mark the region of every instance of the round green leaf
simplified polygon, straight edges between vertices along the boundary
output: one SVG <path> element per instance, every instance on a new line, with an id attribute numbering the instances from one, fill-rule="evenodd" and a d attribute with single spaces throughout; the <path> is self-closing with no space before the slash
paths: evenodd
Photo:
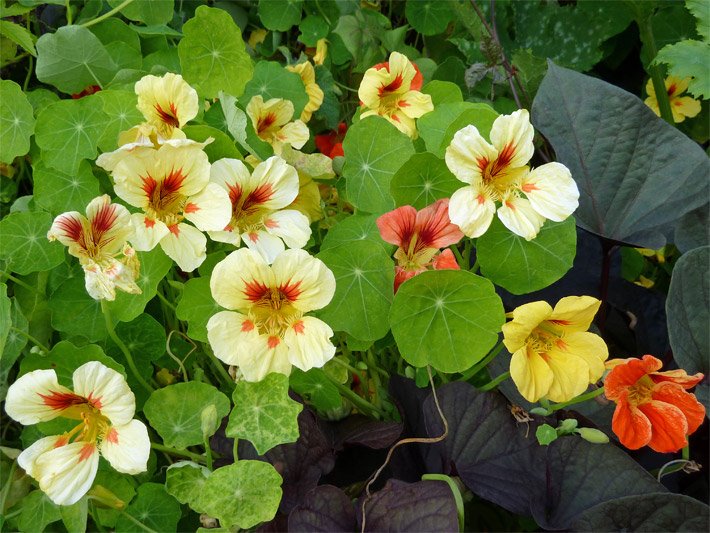
<path id="1" fill-rule="evenodd" d="M 437 370 L 448 373 L 464 371 L 482 359 L 496 343 L 505 318 L 503 306 L 490 281 L 466 271 L 441 270 L 424 272 L 402 284 L 395 296 L 389 318 L 393 334 L 403 358 L 414 367 L 423 367 L 429 364 Z"/>
<path id="2" fill-rule="evenodd" d="M 355 215 L 346 218 L 340 221 L 330 229 L 324 238 L 320 248 L 321 251 L 358 242 L 364 241 L 380 245 L 388 251 L 392 249 L 392 246 L 382 240 L 376 222 L 378 215 Z"/>
<path id="3" fill-rule="evenodd" d="M 222 309 L 214 300 L 211 294 L 209 277 L 192 278 L 185 284 L 180 301 L 177 306 L 176 313 L 177 318 L 188 322 L 188 336 L 195 340 L 203 342 L 208 342 L 206 326 L 210 317 Z"/>
<path id="4" fill-rule="evenodd" d="M 331 303 L 319 312 L 319 316 L 336 331 L 344 331 L 361 340 L 376 340 L 385 336 L 389 329 L 387 319 L 393 296 L 394 272 L 394 264 L 384 247 L 373 242 L 361 241 L 319 252 L 318 256 L 333 272 L 336 282 L 336 291 Z"/>
<path id="5" fill-rule="evenodd" d="M 570 217 L 562 222 L 546 221 L 537 237 L 529 242 L 513 233 L 500 222 L 496 216 L 487 232 L 478 239 L 476 250 L 482 274 L 496 284 L 515 294 L 526 294 L 546 287 L 558 280 L 571 268 L 576 254 L 576 229 L 574 217 Z"/>
<path id="6" fill-rule="evenodd" d="M 83 337 L 93 342 L 105 339 L 107 335 L 107 331 L 104 316 L 102 312 L 100 302 L 90 297 L 85 288 L 85 281 L 83 276 L 68 279 L 53 292 L 49 300 L 49 306 L 52 312 L 51 324 L 53 328 L 69 335 Z"/>
<path id="7" fill-rule="evenodd" d="M 423 35 L 435 35 L 444 32 L 449 24 L 454 18 L 454 14 L 448 2 L 439 0 L 407 0 L 405 12 L 408 21 L 412 26 L 416 30 Z"/>
<path id="8" fill-rule="evenodd" d="M 230 414 L 226 432 L 226 436 L 249 440 L 254 446 L 258 454 L 262 455 L 278 444 L 294 442 L 300 437 L 297 418 L 304 406 L 288 397 L 289 379 L 284 374 L 270 373 L 260 382 L 238 382 L 233 393 L 234 408 Z"/>
<path id="9" fill-rule="evenodd" d="M 230 404 L 229 399 L 213 386 L 206 383 L 195 381 L 176 384 L 154 391 L 145 404 L 144 413 L 151 425 L 163 439 L 166 445 L 180 449 L 193 445 L 202 444 L 204 439 L 201 427 L 201 413 L 204 408 L 211 404 L 216 407 L 218 419 L 223 418 L 229 412 Z"/>
<path id="10" fill-rule="evenodd" d="M 147 25 L 159 25 L 168 23 L 172 20 L 174 12 L 174 0 L 160 0 L 158 1 L 139 1 L 128 5 L 121 10 L 122 15 L 131 20 L 145 23 Z M 109 5 L 114 8 L 123 3 L 123 0 L 108 0 Z"/>
<path id="11" fill-rule="evenodd" d="M 247 84 L 241 99 L 246 105 L 254 95 L 262 95 L 265 101 L 271 98 L 281 98 L 292 101 L 294 107 L 293 121 L 298 119 L 309 98 L 306 92 L 305 87 L 299 75 L 286 69 L 278 63 L 262 61 L 256 64 L 252 78 Z"/>
<path id="12" fill-rule="evenodd" d="M 42 35 L 36 43 L 37 55 L 36 76 L 40 81 L 54 86 L 64 93 L 79 93 L 88 86 L 95 85 L 102 86 L 110 81 L 117 71 L 117 67 L 101 42 L 89 29 L 76 25 L 62 26 L 53 34 L 49 33 Z"/>
<path id="13" fill-rule="evenodd" d="M 50 243 L 46 236 L 53 220 L 50 214 L 43 212 L 16 212 L 8 215 L 0 221 L 0 258 L 8 263 L 5 269 L 19 274 L 24 274 L 49 270 L 63 262 L 64 258 L 63 246 L 57 243 Z"/>
<path id="14" fill-rule="evenodd" d="M 180 461 L 169 466 L 166 472 L 166 481 L 165 485 L 167 492 L 176 498 L 180 503 L 187 504 L 195 511 L 201 513 L 203 512 L 199 504 L 203 487 L 207 479 L 210 474 L 210 470 L 203 466 L 189 461 Z"/>
<path id="15" fill-rule="evenodd" d="M 152 531 L 161 532 L 173 532 L 177 530 L 177 525 L 181 515 L 180 504 L 171 496 L 167 493 L 164 486 L 156 483 L 146 483 L 138 487 L 137 495 L 125 511 L 118 518 L 115 529 L 116 533 L 142 531 L 148 528 Z M 145 528 L 137 528 L 136 521 L 145 526 Z"/>
<path id="16" fill-rule="evenodd" d="M 457 102 L 438 105 L 432 112 L 426 114 L 416 121 L 420 136 L 424 140 L 427 150 L 438 156 L 443 158 L 447 147 L 456 131 L 468 125 L 474 125 L 484 138 L 488 138 L 492 124 L 498 115 L 491 107 L 482 103 Z"/>
<path id="17" fill-rule="evenodd" d="M 104 123 L 104 129 L 98 141 L 98 146 L 104 152 L 116 150 L 118 143 L 118 138 L 119 134 L 142 122 L 144 118 L 142 114 L 137 108 L 137 96 L 134 92 L 118 90 L 105 90 L 97 93 L 103 105 L 103 111 L 108 116 L 108 120 Z"/>
<path id="18" fill-rule="evenodd" d="M 247 82 L 251 77 L 253 70 L 252 61 L 246 52 L 240 29 L 226 11 L 205 6 L 199 6 L 195 12 L 195 17 L 187 21 L 183 26 L 184 37 L 180 41 L 178 48 L 183 77 L 205 98 L 216 98 L 220 90 L 235 96 L 241 95 Z"/>
<path id="19" fill-rule="evenodd" d="M 11 164 L 15 157 L 26 154 L 30 148 L 30 139 L 35 127 L 35 121 L 32 107 L 19 85 L 9 80 L 0 80 L 0 136 L 2 140 L 0 144 L 0 162 Z"/>
<path id="20" fill-rule="evenodd" d="M 138 368 L 152 374 L 151 363 L 158 360 L 166 351 L 166 335 L 164 327 L 154 318 L 147 314 L 142 314 L 130 322 L 121 322 L 116 325 L 116 332 L 118 336 L 132 354 Z M 109 355 L 117 360 L 123 360 L 124 356 L 119 348 L 112 342 L 107 341 L 106 349 Z"/>
<path id="21" fill-rule="evenodd" d="M 89 202 L 100 194 L 98 181 L 91 171 L 91 165 L 86 161 L 81 161 L 77 172 L 71 174 L 55 169 L 46 167 L 41 160 L 33 167 L 34 199 L 37 205 L 55 215 L 70 211 L 77 211 L 84 213 L 85 209 Z"/>
<path id="22" fill-rule="evenodd" d="M 293 391 L 305 398 L 318 410 L 323 411 L 338 409 L 341 405 L 342 400 L 338 389 L 330 380 L 322 369 L 318 368 L 312 368 L 306 373 L 294 367 L 289 379 L 289 383 Z"/>
<path id="23" fill-rule="evenodd" d="M 438 80 L 433 80 L 422 87 L 422 93 L 431 95 L 435 108 L 440 105 L 447 103 L 453 103 L 462 102 L 463 98 L 461 90 L 459 86 L 451 82 Z"/>
<path id="24" fill-rule="evenodd" d="M 381 214 L 394 208 L 394 202 L 390 193 L 390 183 L 393 176 L 400 168 L 415 152 L 411 139 L 381 117 L 367 117 L 352 126 L 347 132 L 343 145 L 345 160 L 343 172 L 346 182 L 348 200 L 359 209 L 374 214 Z"/>
<path id="25" fill-rule="evenodd" d="M 391 180 L 391 192 L 397 206 L 410 205 L 417 209 L 421 209 L 433 203 L 438 199 L 449 198 L 458 189 L 464 185 L 450 171 L 443 160 L 428 152 L 414 154 L 396 173 Z"/>
<path id="26" fill-rule="evenodd" d="M 270 520 L 275 516 L 282 496 L 282 478 L 271 464 L 261 461 L 241 460 L 234 464 L 217 469 L 210 476 L 205 483 L 200 502 L 206 513 L 218 519 L 223 527 L 237 526 L 243 530 Z"/>
<path id="27" fill-rule="evenodd" d="M 300 22 L 299 27 L 300 32 L 299 40 L 307 46 L 310 47 L 314 47 L 317 45 L 317 41 L 324 38 L 328 35 L 330 29 L 328 24 L 321 16 L 311 15 L 305 18 Z"/>
<path id="28" fill-rule="evenodd" d="M 287 31 L 293 26 L 298 24 L 301 19 L 301 14 L 302 0 L 271 0 L 259 2 L 258 11 L 259 17 L 265 28 L 274 31 Z"/>
<path id="29" fill-rule="evenodd" d="M 108 118 L 103 112 L 100 97 L 95 95 L 75 100 L 61 100 L 46 107 L 37 115 L 36 138 L 37 143 L 42 150 L 42 159 L 47 166 L 58 169 L 70 174 L 77 173 L 82 159 L 95 159 L 97 154 L 97 144 L 98 140 L 104 132 Z"/>

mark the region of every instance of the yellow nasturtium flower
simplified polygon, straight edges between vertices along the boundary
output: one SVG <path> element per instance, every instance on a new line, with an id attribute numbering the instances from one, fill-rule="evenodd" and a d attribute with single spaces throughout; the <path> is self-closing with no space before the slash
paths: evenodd
<path id="1" fill-rule="evenodd" d="M 608 349 L 601 337 L 587 331 L 600 305 L 600 300 L 587 296 L 563 297 L 554 308 L 544 301 L 531 302 L 518 307 L 512 312 L 513 320 L 503 326 L 504 344 L 512 356 L 510 367 L 511 377 L 522 396 L 531 403 L 546 398 L 555 402 L 565 402 L 584 392 L 589 384 L 600 379 L 605 369 L 604 362 L 608 357 Z"/>
<path id="2" fill-rule="evenodd" d="M 160 135 L 167 139 L 173 138 L 172 133 L 175 128 L 179 129 L 196 116 L 198 111 L 198 97 L 196 92 L 179 74 L 168 73 L 161 77 L 151 75 L 145 76 L 135 84 L 135 92 L 138 97 L 137 106 L 148 123 L 156 127 Z"/>
<path id="3" fill-rule="evenodd" d="M 302 122 L 307 123 L 311 118 L 313 113 L 319 109 L 323 103 L 324 95 L 323 91 L 316 82 L 315 71 L 313 65 L 307 61 L 294 65 L 286 66 L 286 69 L 299 75 L 305 87 L 309 100 L 302 112 L 300 118 Z"/>
<path id="4" fill-rule="evenodd" d="M 277 98 L 268 99 L 265 103 L 261 94 L 252 97 L 246 108 L 246 112 L 250 119 L 257 135 L 260 139 L 272 145 L 275 155 L 280 155 L 284 145 L 288 144 L 297 149 L 302 147 L 308 140 L 310 133 L 307 126 L 300 120 L 291 121 L 294 113 L 293 103 L 288 100 Z"/>
<path id="5" fill-rule="evenodd" d="M 686 78 L 682 79 L 675 76 L 669 76 L 664 81 L 671 109 L 674 122 L 679 123 L 684 121 L 686 117 L 691 118 L 699 114 L 701 107 L 700 102 L 688 96 L 679 96 L 687 90 L 691 78 Z M 649 79 L 646 86 L 646 90 L 648 97 L 643 101 L 647 106 L 651 108 L 656 115 L 660 117 L 660 111 L 652 79 Z"/>
<path id="6" fill-rule="evenodd" d="M 313 57 L 313 63 L 316 65 L 323 65 L 324 62 L 327 55 L 328 47 L 328 41 L 324 38 L 318 40 L 316 46 L 316 53 Z"/>

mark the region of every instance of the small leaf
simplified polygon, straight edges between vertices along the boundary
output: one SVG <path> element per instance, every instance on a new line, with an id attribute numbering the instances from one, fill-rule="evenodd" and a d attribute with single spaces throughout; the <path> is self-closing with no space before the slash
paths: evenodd
<path id="1" fill-rule="evenodd" d="M 169 466 L 166 472 L 166 480 L 165 485 L 167 492 L 176 498 L 180 503 L 189 505 L 195 512 L 203 513 L 200 501 L 205 483 L 211 472 L 205 467 L 189 461 L 180 461 Z"/>
<path id="2" fill-rule="evenodd" d="M 203 150 L 207 155 L 210 163 L 213 163 L 219 159 L 226 158 L 242 159 L 242 154 L 237 148 L 233 140 L 225 133 L 212 127 L 205 125 L 192 125 L 183 127 L 183 131 L 188 138 L 200 142 L 207 140 L 208 138 L 212 138 L 212 142 L 205 146 Z"/>
<path id="3" fill-rule="evenodd" d="M 321 16 L 315 15 L 309 15 L 300 22 L 299 26 L 300 34 L 298 40 L 305 44 L 308 47 L 314 47 L 317 45 L 317 41 L 324 38 L 328 35 L 330 29 L 328 24 Z"/>
<path id="4" fill-rule="evenodd" d="M 41 160 L 33 166 L 34 199 L 37 205 L 48 211 L 55 216 L 68 211 L 78 211 L 83 214 L 89 202 L 100 194 L 98 181 L 91 171 L 91 166 L 88 161 L 84 160 L 80 162 L 77 172 L 68 173 L 45 166 Z"/>
<path id="5" fill-rule="evenodd" d="M 556 429 L 548 424 L 541 424 L 536 430 L 535 434 L 539 444 L 544 446 L 548 445 L 558 438 Z"/>
<path id="6" fill-rule="evenodd" d="M 443 160 L 428 152 L 414 154 L 392 177 L 391 192 L 397 206 L 411 205 L 419 210 L 443 198 L 450 198 L 453 193 L 463 186 L 462 182 L 455 178 Z"/>
<path id="7" fill-rule="evenodd" d="M 30 138 L 35 128 L 35 120 L 32 107 L 19 85 L 9 80 L 0 80 L 0 135 L 2 139 L 0 146 L 0 162 L 9 164 L 18 156 L 26 154 L 30 148 Z"/>
<path id="8" fill-rule="evenodd" d="M 7 262 L 6 270 L 20 274 L 50 270 L 63 262 L 64 258 L 63 246 L 48 241 L 46 235 L 52 223 L 52 217 L 46 212 L 14 212 L 0 220 L 0 241 L 2 245 L 0 249 L 0 259 Z"/>
<path id="9" fill-rule="evenodd" d="M 137 527 L 135 520 L 154 531 L 165 532 L 176 531 L 178 522 L 181 516 L 181 511 L 179 503 L 167 493 L 164 486 L 156 483 L 146 483 L 138 487 L 137 495 L 125 511 L 125 514 L 121 514 L 116 523 L 116 533 L 135 532 Z"/>
<path id="10" fill-rule="evenodd" d="M 83 533 L 87 530 L 88 508 L 88 497 L 82 497 L 79 501 L 74 504 L 67 506 L 60 506 L 60 512 L 62 521 L 68 532 L 69 533 Z"/>
<path id="11" fill-rule="evenodd" d="M 188 322 L 188 334 L 192 339 L 203 342 L 208 342 L 206 326 L 208 321 L 211 317 L 222 309 L 214 300 L 211 294 L 209 277 L 201 277 L 188 280 L 184 287 L 180 301 L 177 306 L 176 315 L 179 319 Z"/>
<path id="12" fill-rule="evenodd" d="M 287 31 L 293 26 L 297 25 L 301 20 L 301 12 L 302 0 L 272 0 L 264 2 L 259 2 L 258 11 L 259 17 L 265 28 L 274 31 Z"/>
<path id="13" fill-rule="evenodd" d="M 36 57 L 37 53 L 35 47 L 33 36 L 27 29 L 20 25 L 6 20 L 0 20 L 0 36 L 4 37 L 18 45 L 32 55 Z"/>
<path id="14" fill-rule="evenodd" d="M 461 90 L 459 86 L 450 82 L 437 80 L 433 80 L 423 86 L 421 92 L 430 95 L 435 108 L 440 105 L 447 103 L 453 103 L 462 102 L 463 98 Z"/>
<path id="15" fill-rule="evenodd" d="M 443 2 L 436 0 L 407 0 L 405 12 L 408 21 L 412 26 L 416 30 L 423 35 L 429 36 L 439 34 L 444 32 L 449 24 L 454 18 L 454 14 L 448 2 Z"/>
<path id="16" fill-rule="evenodd" d="M 36 490 L 31 492 L 21 500 L 21 511 L 18 522 L 20 531 L 31 533 L 41 533 L 48 525 L 61 519 L 60 507 L 52 502 L 41 490 Z"/>
<path id="17" fill-rule="evenodd" d="M 260 61 L 256 65 L 252 79 L 246 85 L 241 100 L 246 106 L 254 95 L 262 95 L 264 101 L 273 98 L 280 98 L 291 101 L 294 107 L 294 112 L 292 120 L 298 119 L 303 109 L 309 100 L 305 87 L 299 75 L 286 69 L 277 62 Z"/>

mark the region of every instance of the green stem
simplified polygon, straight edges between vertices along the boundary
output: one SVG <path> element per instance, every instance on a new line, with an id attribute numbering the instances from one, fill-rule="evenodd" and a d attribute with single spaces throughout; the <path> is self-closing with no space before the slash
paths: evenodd
<path id="1" fill-rule="evenodd" d="M 206 460 L 206 464 L 207 468 L 211 471 L 213 470 L 213 462 L 212 449 L 211 449 L 209 436 L 204 436 L 204 443 Z"/>
<path id="2" fill-rule="evenodd" d="M 161 292 L 159 289 L 156 293 L 161 302 L 171 309 L 174 312 L 176 312 L 176 306 L 165 297 Z"/>
<path id="3" fill-rule="evenodd" d="M 72 13 L 71 9 L 70 0 L 65 0 L 65 7 L 66 13 L 67 25 L 72 25 L 73 21 Z"/>
<path id="4" fill-rule="evenodd" d="M 650 61 L 647 70 L 652 80 L 656 98 L 661 116 L 664 120 L 674 126 L 674 122 L 669 99 L 665 84 L 661 67 L 653 64 L 658 52 L 651 23 L 651 18 L 650 16 L 643 20 L 637 19 L 637 24 L 639 28 L 640 39 L 649 51 Z"/>
<path id="5" fill-rule="evenodd" d="M 332 361 L 341 366 L 342 366 L 354 374 L 361 378 L 360 371 L 351 365 L 342 360 L 337 358 L 338 357 L 334 357 L 331 361 Z"/>
<path id="6" fill-rule="evenodd" d="M 465 262 L 464 270 L 469 270 L 471 264 L 472 242 L 469 238 L 464 241 L 464 250 L 463 257 Z"/>
<path id="7" fill-rule="evenodd" d="M 462 270 L 466 270 L 468 267 L 461 253 L 458 249 L 456 245 L 454 244 L 449 247 L 452 251 L 454 255 L 456 258 L 457 262 Z"/>
<path id="8" fill-rule="evenodd" d="M 96 18 L 81 24 L 81 26 L 85 27 L 89 27 L 101 22 L 106 19 L 109 18 L 123 9 L 135 0 L 125 0 L 121 4 L 117 6 L 113 9 Z"/>
<path id="9" fill-rule="evenodd" d="M 358 90 L 350 87 L 337 81 L 338 80 L 333 80 L 335 84 L 341 88 L 346 90 L 357 94 L 358 92 Z"/>
<path id="10" fill-rule="evenodd" d="M 20 329 L 10 325 L 10 330 L 18 333 L 22 335 L 38 347 L 45 353 L 49 353 L 50 349 L 34 337 L 28 333 Z"/>
<path id="11" fill-rule="evenodd" d="M 586 393 L 585 393 L 574 398 L 568 401 L 569 402 L 558 403 L 548 407 L 548 412 L 551 413 L 567 407 L 568 406 L 583 402 L 603 394 L 605 390 L 604 387 L 602 387 Z"/>
<path id="12" fill-rule="evenodd" d="M 381 410 L 357 394 L 348 387 L 342 384 L 326 373 L 325 374 L 328 378 L 338 389 L 342 396 L 343 396 L 350 401 L 361 411 L 368 413 L 376 418 L 385 418 L 385 413 Z"/>
<path id="13" fill-rule="evenodd" d="M 485 391 L 489 391 L 494 389 L 501 383 L 510 377 L 510 372 L 508 371 L 500 375 L 495 378 L 488 383 L 480 387 L 479 386 L 479 390 Z"/>
<path id="14" fill-rule="evenodd" d="M 136 366 L 132 355 L 130 351 L 117 335 L 115 331 L 109 308 L 105 300 L 101 300 L 101 307 L 105 320 L 106 326 L 109 336 L 121 351 L 126 359 L 130 369 L 136 379 L 144 388 L 148 393 L 152 393 L 154 389 L 143 377 Z"/>
<path id="15" fill-rule="evenodd" d="M 503 341 L 501 340 L 480 362 L 475 365 L 470 369 L 463 374 L 460 379 L 462 381 L 467 381 L 471 378 L 477 374 L 485 367 L 499 354 L 503 347 Z"/>
<path id="16" fill-rule="evenodd" d="M 21 61 L 27 57 L 32 55 L 28 52 L 24 52 L 12 58 L 5 62 L 0 65 L 0 68 L 4 68 L 8 66 L 16 63 Z"/>
<path id="17" fill-rule="evenodd" d="M 16 277 L 6 272 L 0 271 L 0 277 L 5 277 L 8 279 L 30 291 L 35 293 L 43 297 L 45 296 L 41 291 Z"/>
<path id="18" fill-rule="evenodd" d="M 185 450 L 178 450 L 164 445 L 151 442 L 151 448 L 164 453 L 175 456 L 188 458 L 197 463 L 205 464 L 206 460 L 205 456 L 201 455 Z"/>
<path id="19" fill-rule="evenodd" d="M 239 442 L 238 438 L 235 437 L 234 439 L 233 448 L 233 459 L 235 463 L 238 462 L 238 442 Z"/>
<path id="20" fill-rule="evenodd" d="M 11 465 L 7 481 L 5 485 L 2 490 L 2 494 L 0 496 L 0 514 L 4 514 L 5 510 L 5 505 L 13 480 L 14 473 L 16 469 L 17 463 L 15 459 Z"/>
<path id="21" fill-rule="evenodd" d="M 142 530 L 148 533 L 160 533 L 152 529 L 141 522 L 123 510 L 119 510 L 119 513 L 123 516 L 127 518 Z"/>
<path id="22" fill-rule="evenodd" d="M 690 460 L 690 452 L 689 445 L 687 445 L 682 449 L 681 454 L 681 458 L 684 460 Z"/>
<path id="23" fill-rule="evenodd" d="M 217 373 L 227 387 L 232 390 L 236 387 L 235 383 L 233 379 L 224 367 L 222 362 L 215 356 L 211 349 L 209 345 L 203 343 L 203 351 L 207 354 L 208 358 L 217 372 Z"/>

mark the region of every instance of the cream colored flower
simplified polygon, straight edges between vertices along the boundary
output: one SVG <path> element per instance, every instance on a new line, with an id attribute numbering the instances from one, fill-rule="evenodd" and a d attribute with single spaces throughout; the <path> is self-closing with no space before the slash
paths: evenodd
<path id="1" fill-rule="evenodd" d="M 259 94 L 251 98 L 246 108 L 246 112 L 250 119 L 258 137 L 272 146 L 275 155 L 280 155 L 283 146 L 288 143 L 295 148 L 301 148 L 308 140 L 310 133 L 307 126 L 300 120 L 291 121 L 294 113 L 293 103 L 288 100 L 273 98 L 265 102 Z"/>
<path id="2" fill-rule="evenodd" d="M 156 127 L 161 136 L 168 139 L 172 138 L 173 130 L 181 128 L 196 116 L 198 111 L 198 97 L 196 91 L 185 82 L 180 74 L 167 73 L 161 77 L 150 75 L 145 76 L 135 84 L 135 92 L 138 97 L 137 107 L 143 114 L 147 122 Z"/>
<path id="3" fill-rule="evenodd" d="M 322 90 L 316 82 L 315 71 L 313 66 L 310 62 L 306 61 L 299 64 L 286 66 L 286 69 L 299 75 L 305 87 L 309 100 L 302 112 L 300 118 L 302 122 L 307 123 L 311 118 L 313 113 L 321 107 L 324 98 L 324 94 Z"/>

